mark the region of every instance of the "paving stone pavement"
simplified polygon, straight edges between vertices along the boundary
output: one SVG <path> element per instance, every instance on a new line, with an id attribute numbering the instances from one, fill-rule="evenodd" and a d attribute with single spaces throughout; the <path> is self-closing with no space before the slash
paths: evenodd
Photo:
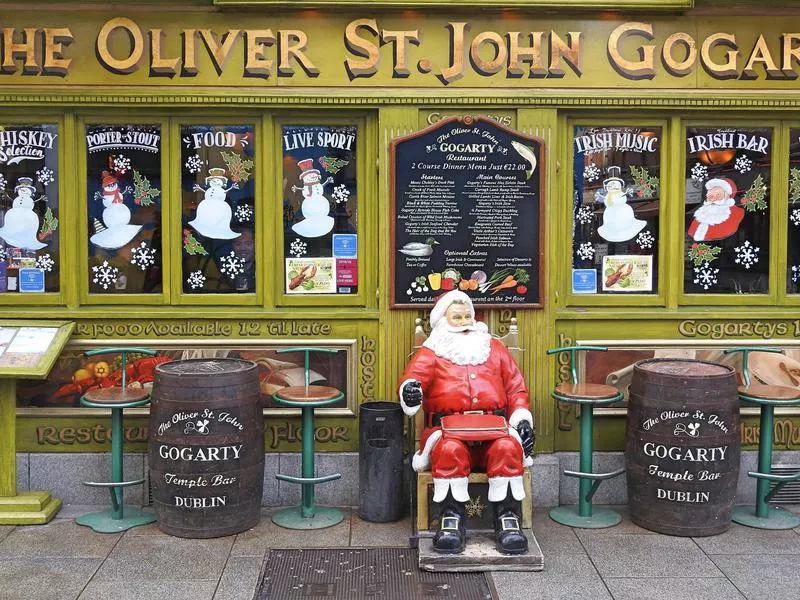
<path id="1" fill-rule="evenodd" d="M 99 534 L 73 523 L 75 517 L 98 507 L 66 505 L 51 524 L 36 526 L 0 526 L 0 597 L 4 600 L 58 599 L 71 600 L 98 600 L 112 597 L 116 600 L 252 600 L 263 561 L 271 548 L 407 546 L 411 519 L 381 525 L 362 521 L 353 509 L 345 509 L 345 521 L 332 528 L 315 531 L 290 531 L 273 525 L 269 517 L 275 509 L 263 509 L 261 522 L 253 529 L 234 536 L 204 540 L 189 540 L 164 535 L 154 524 L 136 528 L 121 534 Z M 621 525 L 603 530 L 581 530 L 562 526 L 549 519 L 546 508 L 534 511 L 534 532 L 545 554 L 545 571 L 537 573 L 492 573 L 498 600 L 758 600 L 797 600 L 800 596 L 800 529 L 781 531 L 756 530 L 733 524 L 726 534 L 699 538 L 673 537 L 654 533 L 632 524 L 626 507 L 615 507 L 624 515 Z"/>

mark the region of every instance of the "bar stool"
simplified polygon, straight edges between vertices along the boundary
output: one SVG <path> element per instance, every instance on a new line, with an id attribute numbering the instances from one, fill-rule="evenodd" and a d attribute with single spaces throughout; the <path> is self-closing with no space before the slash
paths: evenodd
<path id="1" fill-rule="evenodd" d="M 549 513 L 551 518 L 560 524 L 581 528 L 604 528 L 616 525 L 621 521 L 621 516 L 613 510 L 603 507 L 593 507 L 592 498 L 601 483 L 605 480 L 618 476 L 624 472 L 624 468 L 607 473 L 593 473 L 592 467 L 593 421 L 593 407 L 614 403 L 623 399 L 623 394 L 614 387 L 606 384 L 579 383 L 576 368 L 577 351 L 607 351 L 606 347 L 590 346 L 571 346 L 551 349 L 547 351 L 548 355 L 569 352 L 571 381 L 558 384 L 551 396 L 557 401 L 572 403 L 580 406 L 580 448 L 579 471 L 564 470 L 565 475 L 579 478 L 579 504 L 554 507 Z"/>
<path id="2" fill-rule="evenodd" d="M 81 405 L 91 408 L 104 408 L 111 409 L 111 438 L 112 481 L 108 483 L 102 482 L 84 482 L 86 486 L 108 488 L 111 500 L 111 509 L 83 515 L 76 519 L 76 523 L 87 526 L 98 532 L 109 533 L 121 532 L 134 527 L 154 522 L 156 518 L 153 512 L 123 503 L 123 488 L 144 483 L 144 479 L 123 481 L 123 445 L 124 441 L 123 416 L 123 409 L 144 406 L 150 402 L 150 392 L 143 388 L 127 388 L 127 356 L 131 353 L 143 354 L 155 356 L 156 352 L 150 349 L 125 347 L 93 350 L 85 353 L 87 357 L 116 353 L 121 354 L 121 386 L 101 388 L 89 390 L 80 400 Z"/>
<path id="3" fill-rule="evenodd" d="M 344 519 L 341 510 L 330 507 L 319 507 L 315 505 L 315 485 L 339 479 L 341 474 L 332 474 L 315 478 L 315 446 L 314 409 L 336 403 L 344 398 L 344 393 L 334 387 L 310 385 L 310 370 L 309 361 L 311 352 L 330 353 L 338 353 L 338 349 L 306 347 L 297 347 L 277 350 L 277 353 L 304 352 L 304 373 L 305 385 L 285 387 L 275 392 L 272 396 L 276 402 L 284 406 L 302 408 L 302 477 L 276 474 L 276 479 L 301 485 L 301 506 L 283 509 L 272 515 L 272 521 L 279 526 L 290 529 L 319 529 L 336 525 Z"/>
<path id="4" fill-rule="evenodd" d="M 779 475 L 770 473 L 772 466 L 774 407 L 779 406 L 791 406 L 800 404 L 800 391 L 790 387 L 751 383 L 748 367 L 748 356 L 750 352 L 767 352 L 783 354 L 783 349 L 756 347 L 739 347 L 725 350 L 726 354 L 742 352 L 742 378 L 744 385 L 737 389 L 740 400 L 756 403 L 760 408 L 760 427 L 758 457 L 758 471 L 748 472 L 749 476 L 757 479 L 756 505 L 738 505 L 734 507 L 732 514 L 733 521 L 746 526 L 763 529 L 790 529 L 800 526 L 800 517 L 779 507 L 769 505 L 770 500 L 785 484 L 800 479 L 800 472 L 793 475 Z M 770 492 L 770 482 L 776 483 Z"/>

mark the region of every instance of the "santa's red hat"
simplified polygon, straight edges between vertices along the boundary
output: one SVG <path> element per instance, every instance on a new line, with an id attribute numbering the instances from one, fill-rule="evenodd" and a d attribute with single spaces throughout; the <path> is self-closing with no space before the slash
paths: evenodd
<path id="1" fill-rule="evenodd" d="M 106 187 L 118 183 L 118 179 L 111 174 L 111 173 L 107 171 L 102 171 L 102 187 Z"/>
<path id="2" fill-rule="evenodd" d="M 727 193 L 728 197 L 732 197 L 736 195 L 737 191 L 737 187 L 733 180 L 724 177 L 711 179 L 705 183 L 706 190 L 710 190 L 715 187 L 720 187 Z"/>
<path id="3" fill-rule="evenodd" d="M 431 327 L 435 327 L 444 315 L 452 303 L 457 302 L 466 304 L 469 308 L 472 319 L 474 320 L 475 314 L 473 303 L 470 297 L 462 291 L 458 290 L 452 290 L 440 296 L 430 313 L 430 321 Z"/>

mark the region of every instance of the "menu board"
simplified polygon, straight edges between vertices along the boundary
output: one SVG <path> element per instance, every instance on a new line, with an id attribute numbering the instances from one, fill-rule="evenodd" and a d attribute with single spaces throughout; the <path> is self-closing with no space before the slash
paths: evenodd
<path id="1" fill-rule="evenodd" d="M 392 141 L 392 247 L 393 251 L 392 304 L 396 307 L 431 306 L 440 294 L 453 289 L 463 290 L 477 305 L 541 307 L 540 283 L 542 266 L 541 233 L 544 146 L 541 140 L 508 129 L 487 118 L 466 116 L 443 119 L 428 129 Z"/>
<path id="2" fill-rule="evenodd" d="M 58 327 L 14 327 L 0 326 L 0 367 L 36 368 L 49 348 L 58 331 Z"/>

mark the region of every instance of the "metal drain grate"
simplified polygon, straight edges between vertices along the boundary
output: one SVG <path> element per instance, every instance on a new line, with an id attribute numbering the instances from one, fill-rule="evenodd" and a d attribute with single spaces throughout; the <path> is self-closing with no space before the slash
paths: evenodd
<path id="1" fill-rule="evenodd" d="M 800 480 L 788 483 L 780 489 L 770 501 L 771 503 L 782 504 L 800 504 Z M 800 466 L 796 465 L 773 465 L 770 473 L 780 475 L 796 475 L 800 470 Z M 770 489 L 774 488 L 775 484 L 773 482 Z"/>
<path id="2" fill-rule="evenodd" d="M 384 600 L 435 599 L 466 600 L 496 600 L 493 588 L 483 573 L 448 573 L 419 571 L 417 551 L 406 548 L 338 548 L 334 549 L 274 549 L 269 552 L 255 598 L 259 600 L 337 600 L 376 599 Z"/>

